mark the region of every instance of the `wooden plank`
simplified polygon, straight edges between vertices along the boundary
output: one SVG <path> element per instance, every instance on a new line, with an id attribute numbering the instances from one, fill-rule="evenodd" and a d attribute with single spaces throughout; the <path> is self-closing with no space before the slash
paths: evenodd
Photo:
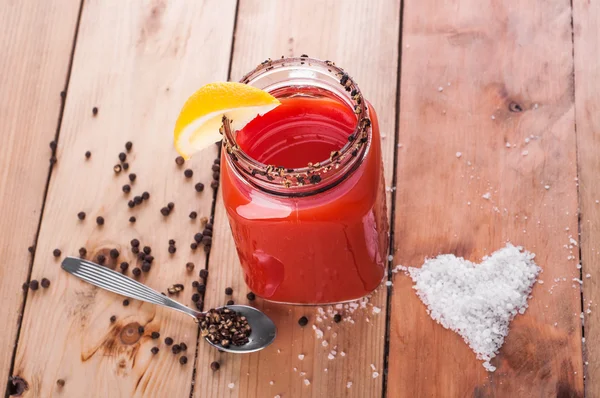
<path id="1" fill-rule="evenodd" d="M 196 193 L 193 186 L 197 181 L 210 184 L 210 168 L 217 149 L 212 147 L 188 165 L 195 171 L 193 179 L 184 179 L 183 170 L 173 162 L 176 154 L 172 146 L 172 128 L 182 103 L 198 87 L 210 81 L 225 80 L 229 62 L 235 10 L 235 0 L 216 2 L 208 1 L 173 1 L 117 2 L 85 1 L 58 151 L 57 172 L 52 176 L 32 278 L 39 280 L 44 277 L 51 280 L 51 288 L 35 291 L 27 302 L 14 371 L 29 383 L 28 396 L 49 396 L 58 393 L 73 397 L 185 396 L 190 393 L 197 328 L 194 322 L 184 315 L 134 301 L 124 308 L 122 297 L 96 289 L 63 272 L 51 253 L 56 247 L 64 254 L 77 255 L 79 247 L 86 247 L 90 259 L 115 247 L 121 251 L 118 261 L 130 261 L 130 269 L 137 263 L 128 246 L 132 237 L 151 247 L 155 259 L 152 270 L 139 279 L 162 292 L 172 283 L 184 283 L 186 291 L 178 297 L 184 304 L 191 304 L 190 284 L 206 261 L 203 251 L 191 252 L 189 246 L 194 234 L 200 230 L 200 216 L 210 215 L 213 192 Z M 113 168 L 127 140 L 133 141 L 133 149 L 128 155 L 129 171 L 138 175 L 128 196 L 120 188 L 129 181 L 125 171 L 116 176 Z M 183 367 L 162 341 L 168 335 L 187 344 L 190 363 Z M 128 209 L 127 200 L 144 191 L 151 193 L 148 201 L 133 209 Z M 176 203 L 173 212 L 166 218 L 158 211 L 170 201 Z M 168 241 L 176 239 L 178 250 L 173 256 L 167 252 Z M 198 268 L 192 273 L 186 273 L 185 263 L 192 260 Z M 197 220 L 191 221 L 187 216 L 194 209 L 200 214 Z M 161 333 L 160 341 L 148 337 L 153 330 Z M 97 215 L 105 218 L 104 226 L 95 225 Z M 84 221 L 77 220 L 79 210 L 88 213 Z M 149 350 L 155 345 L 161 349 L 154 357 Z M 137 331 L 138 324 L 146 327 L 142 338 Z M 66 381 L 64 387 L 57 386 L 57 378 Z M 128 221 L 131 215 L 138 217 L 134 225 Z M 84 156 L 86 150 L 93 152 L 89 161 Z M 97 117 L 92 114 L 92 107 L 98 107 Z M 108 321 L 113 314 L 117 322 Z"/>
<path id="2" fill-rule="evenodd" d="M 386 287 L 381 287 L 370 299 L 370 304 L 383 309 L 379 315 L 373 315 L 371 307 L 353 314 L 354 324 L 344 323 L 336 324 L 329 318 L 321 323 L 315 321 L 318 311 L 315 307 L 297 307 L 271 304 L 258 300 L 252 303 L 267 312 L 277 324 L 278 336 L 274 344 L 262 352 L 240 356 L 220 353 L 204 344 L 199 345 L 195 396 L 271 397 L 277 395 L 299 397 L 333 396 L 381 397 L 383 376 L 374 378 L 371 363 L 383 375 L 385 327 Z M 399 1 L 355 1 L 352 7 L 343 7 L 336 1 L 301 0 L 282 2 L 277 1 L 241 0 L 239 6 L 231 79 L 236 80 L 267 57 L 299 55 L 305 53 L 317 58 L 334 60 L 354 77 L 365 95 L 377 109 L 382 131 L 387 137 L 382 140 L 388 185 L 392 175 L 399 17 Z M 221 305 L 227 300 L 223 290 L 230 285 L 234 290 L 234 301 L 247 304 L 245 286 L 221 197 L 218 196 L 215 217 L 215 231 L 209 265 L 210 275 L 208 281 L 205 307 Z M 326 333 L 323 339 L 317 339 L 312 328 L 313 322 Z M 310 318 L 310 324 L 302 329 L 296 322 L 304 314 Z M 213 360 L 221 362 L 221 369 L 215 373 L 208 367 Z M 335 345 L 338 352 L 336 359 L 329 360 L 328 355 Z M 310 380 L 311 385 L 304 385 L 304 379 Z M 323 340 L 327 340 L 329 346 L 323 347 Z"/>
<path id="3" fill-rule="evenodd" d="M 545 284 L 535 286 L 527 314 L 516 318 L 499 356 L 491 362 L 499 368 L 493 374 L 487 373 L 460 337 L 432 321 L 411 287 L 409 278 L 399 273 L 394 279 L 391 319 L 388 396 L 502 396 L 583 396 L 579 285 L 571 280 L 579 277 L 577 247 L 569 248 L 569 237 L 577 239 L 576 145 L 574 127 L 570 1 L 507 3 L 490 1 L 456 0 L 442 3 L 428 0 L 406 2 L 404 9 L 400 102 L 400 144 L 398 167 L 396 213 L 396 264 L 419 267 L 425 258 L 442 253 L 453 253 L 474 261 L 504 246 L 508 240 L 535 253 Z M 481 197 L 490 192 L 490 200 Z"/>
<path id="4" fill-rule="evenodd" d="M 41 2 L 33 0 L 4 3 L 0 10 L 0 23 L 3 33 L 0 37 L 0 130 L 2 137 L 0 152 L 0 206 L 5 210 L 0 222 L 0 257 L 2 261 L 0 268 L 0 318 L 5 323 L 0 332 L 0 391 L 5 391 L 12 359 L 24 296 L 21 286 L 28 278 L 31 260 L 28 248 L 35 242 L 48 176 L 51 151 L 48 145 L 55 135 L 62 102 L 60 92 L 65 88 L 80 2 L 65 0 L 56 0 Z"/>
<path id="5" fill-rule="evenodd" d="M 600 396 L 600 336 L 598 310 L 597 305 L 600 301 L 599 283 L 600 273 L 599 261 L 600 257 L 600 188 L 598 182 L 598 172 L 600 168 L 600 87 L 600 69 L 596 56 L 600 51 L 600 3 L 588 1 L 573 1 L 575 92 L 576 127 L 578 144 L 579 192 L 581 214 L 580 219 L 580 244 L 583 280 L 583 307 L 585 314 L 585 333 L 584 358 L 586 365 L 586 395 L 590 397 Z"/>

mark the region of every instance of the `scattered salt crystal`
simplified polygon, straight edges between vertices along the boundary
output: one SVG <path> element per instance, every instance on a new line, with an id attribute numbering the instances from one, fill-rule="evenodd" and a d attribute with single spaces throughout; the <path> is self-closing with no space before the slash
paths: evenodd
<path id="1" fill-rule="evenodd" d="M 316 328 L 315 331 L 315 332 L 317 339 L 321 339 L 323 336 L 323 331 L 320 329 Z"/>
<path id="2" fill-rule="evenodd" d="M 346 385 L 346 386 L 348 389 L 351 388 L 351 387 L 353 383 L 350 381 L 348 381 Z"/>
<path id="3" fill-rule="evenodd" d="M 374 364 L 370 364 L 371 369 L 374 371 L 376 370 L 376 368 Z"/>
<path id="4" fill-rule="evenodd" d="M 596 204 L 600 203 L 600 200 L 596 200 L 595 202 Z"/>
<path id="5" fill-rule="evenodd" d="M 328 346 L 328 342 L 325 340 L 322 341 L 322 346 L 325 347 L 327 347 Z"/>
<path id="6" fill-rule="evenodd" d="M 482 195 L 482 198 L 488 200 L 491 198 L 491 194 L 490 192 L 486 192 L 486 193 Z"/>
<path id="7" fill-rule="evenodd" d="M 231 390 L 232 389 L 235 387 L 235 384 L 233 383 L 229 383 L 228 386 Z"/>
<path id="8" fill-rule="evenodd" d="M 530 142 L 530 138 L 528 137 L 527 136 L 524 140 L 526 144 Z"/>
<path id="9" fill-rule="evenodd" d="M 303 360 L 305 356 L 303 354 L 299 354 L 301 355 L 298 355 L 298 359 L 301 360 Z"/>
<path id="10" fill-rule="evenodd" d="M 328 373 L 326 372 L 328 372 L 328 368 L 324 368 L 324 372 Z"/>
<path id="11" fill-rule="evenodd" d="M 344 351 L 341 351 L 340 354 L 343 358 L 346 354 Z"/>
<path id="12" fill-rule="evenodd" d="M 582 337 L 582 343 L 585 343 L 586 340 L 585 337 Z"/>
<path id="13" fill-rule="evenodd" d="M 379 375 L 379 373 L 375 371 L 375 372 L 372 373 L 372 377 L 375 378 L 377 378 Z"/>
<path id="14" fill-rule="evenodd" d="M 488 371 L 494 371 L 495 367 L 489 363 L 499 350 L 508 334 L 509 324 L 517 313 L 524 313 L 527 307 L 527 299 L 540 270 L 533 260 L 536 255 L 507 243 L 507 246 L 495 252 L 477 265 L 453 255 L 441 255 L 433 259 L 427 259 L 421 268 L 407 268 L 408 273 L 415 283 L 413 287 L 427 308 L 429 315 L 444 327 L 459 333 L 476 354 L 477 358 L 485 361 L 483 365 Z M 511 305 L 512 310 L 507 309 L 507 305 Z"/>
<path id="15" fill-rule="evenodd" d="M 579 262 L 576 266 L 577 269 L 581 269 L 582 267 L 582 266 Z"/>
<path id="16" fill-rule="evenodd" d="M 542 280 L 538 280 L 537 283 L 540 284 L 544 284 L 544 281 Z"/>
<path id="17" fill-rule="evenodd" d="M 393 257 L 394 259 L 393 255 L 388 255 L 387 259 L 389 260 L 387 261 L 393 261 Z"/>
<path id="18" fill-rule="evenodd" d="M 301 377 L 307 374 L 305 373 L 307 372 L 300 372 L 299 374 Z"/>
<path id="19" fill-rule="evenodd" d="M 548 189 L 549 191 L 550 187 L 549 185 L 545 185 L 544 187 L 547 191 Z"/>
<path id="20" fill-rule="evenodd" d="M 584 276 L 587 278 L 591 278 L 591 273 L 590 275 L 589 273 Z"/>
<path id="21" fill-rule="evenodd" d="M 296 372 L 297 370 L 296 366 L 295 368 L 294 366 L 293 371 Z"/>
<path id="22" fill-rule="evenodd" d="M 539 106 L 536 102 L 534 105 L 534 109 L 538 109 Z"/>
<path id="23" fill-rule="evenodd" d="M 574 239 L 571 237 L 569 237 L 569 241 L 572 245 L 577 246 L 578 244 L 578 242 Z"/>
<path id="24" fill-rule="evenodd" d="M 270 385 L 274 385 L 274 381 L 270 381 L 269 383 Z"/>
<path id="25" fill-rule="evenodd" d="M 274 398 L 281 398 L 281 396 L 279 395 L 275 395 Z"/>
<path id="26" fill-rule="evenodd" d="M 330 353 L 329 355 L 328 353 L 328 359 L 331 360 L 332 360 L 336 357 Z"/>
<path id="27" fill-rule="evenodd" d="M 392 281 L 389 281 L 389 280 L 385 282 L 385 285 L 388 286 L 388 287 L 393 285 Z"/>
<path id="28" fill-rule="evenodd" d="M 281 351 L 280 349 L 277 349 L 277 352 L 278 354 L 282 352 Z"/>
<path id="29" fill-rule="evenodd" d="M 495 120 L 495 115 L 491 115 L 491 119 L 494 120 Z"/>
<path id="30" fill-rule="evenodd" d="M 504 145 L 508 148 L 512 147 L 510 146 L 512 145 L 508 142 Z"/>
<path id="31" fill-rule="evenodd" d="M 528 150 L 525 150 L 521 152 L 522 156 L 527 156 L 528 154 Z"/>
<path id="32" fill-rule="evenodd" d="M 462 154 L 461 152 L 456 152 L 456 157 L 459 158 L 463 155 Z"/>
<path id="33" fill-rule="evenodd" d="M 374 306 L 372 309 L 373 314 L 379 314 L 381 312 L 381 308 Z"/>
<path id="34" fill-rule="evenodd" d="M 310 381 L 311 380 L 305 379 L 303 381 L 306 386 L 307 384 L 307 386 L 311 384 Z"/>
<path id="35" fill-rule="evenodd" d="M 441 86 L 439 86 L 438 89 L 439 92 L 442 92 L 443 91 L 443 87 Z"/>

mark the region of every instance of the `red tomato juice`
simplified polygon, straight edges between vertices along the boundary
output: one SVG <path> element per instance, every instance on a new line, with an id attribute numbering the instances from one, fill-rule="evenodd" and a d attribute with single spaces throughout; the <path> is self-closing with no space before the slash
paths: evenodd
<path id="1" fill-rule="evenodd" d="M 225 153 L 222 160 L 222 192 L 234 239 L 247 284 L 255 294 L 271 301 L 301 304 L 318 304 L 340 302 L 359 298 L 373 291 L 384 277 L 388 242 L 388 229 L 378 121 L 374 109 L 369 106 L 372 130 L 368 149 L 359 166 L 339 184 L 320 193 L 302 197 L 277 196 L 264 192 L 243 180 L 227 161 Z M 237 133 L 236 140 L 242 150 L 261 163 L 290 168 L 297 168 L 329 158 L 332 151 L 341 150 L 358 122 L 352 108 L 340 101 L 324 97 L 294 96 L 280 99 L 281 105 L 263 116 L 259 116 Z"/>

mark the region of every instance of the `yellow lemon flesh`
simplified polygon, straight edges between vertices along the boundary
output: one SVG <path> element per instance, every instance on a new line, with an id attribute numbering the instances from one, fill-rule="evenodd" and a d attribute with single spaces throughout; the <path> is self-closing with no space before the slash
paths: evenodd
<path id="1" fill-rule="evenodd" d="M 259 115 L 263 115 L 278 106 L 280 102 L 268 93 L 260 89 L 245 84 L 234 82 L 216 82 L 205 85 L 197 91 L 186 101 L 177 119 L 174 131 L 174 145 L 179 154 L 187 159 L 196 153 L 222 139 L 219 129 L 222 125 L 222 119 L 225 115 L 231 121 L 231 127 L 234 131 L 242 129 L 245 125 Z"/>

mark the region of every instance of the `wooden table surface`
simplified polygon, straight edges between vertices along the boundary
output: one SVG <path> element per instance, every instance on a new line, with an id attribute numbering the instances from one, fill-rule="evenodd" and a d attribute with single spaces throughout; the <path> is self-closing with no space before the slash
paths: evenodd
<path id="1" fill-rule="evenodd" d="M 600 257 L 600 0 L 503 2 L 490 0 L 285 0 L 131 0 L 7 0 L 0 9 L 0 183 L 0 320 L 0 383 L 9 396 L 16 389 L 9 377 L 18 376 L 27 382 L 25 397 L 581 397 L 600 397 L 599 261 Z M 532 251 L 543 270 L 526 314 L 516 318 L 499 356 L 491 362 L 499 369 L 488 374 L 461 338 L 430 319 L 405 275 L 389 273 L 390 287 L 383 285 L 343 322 L 335 323 L 315 307 L 292 307 L 252 301 L 274 319 L 280 332 L 274 344 L 262 352 L 242 356 L 220 353 L 198 339 L 197 326 L 184 315 L 135 301 L 123 307 L 122 298 L 87 285 L 60 270 L 60 260 L 86 246 L 88 258 L 118 247 L 121 261 L 136 262 L 128 244 L 133 237 L 152 247 L 156 265 L 141 280 L 159 291 L 176 282 L 186 285 L 178 300 L 191 306 L 191 285 L 203 267 L 209 270 L 204 308 L 225 304 L 224 287 L 233 287 L 235 303 L 249 303 L 220 193 L 209 189 L 217 147 L 210 148 L 189 162 L 194 178 L 185 179 L 171 144 L 173 123 L 184 100 L 201 85 L 216 80 L 236 80 L 266 58 L 304 54 L 334 61 L 350 72 L 380 114 L 393 258 L 389 265 L 419 266 L 425 258 L 449 252 L 476 261 L 510 242 Z M 127 174 L 114 175 L 113 166 L 126 141 L 133 141 L 129 171 L 138 175 L 129 196 L 120 191 Z M 188 247 L 201 228 L 201 217 L 214 218 L 213 246 L 209 254 Z M 168 336 L 187 344 L 188 363 L 182 366 L 162 340 Z M 50 279 L 50 288 L 23 292 L 24 281 Z M 127 200 L 147 190 L 152 195 L 146 203 L 129 210 Z M 165 219 L 158 210 L 173 200 L 175 210 Z M 56 164 L 50 165 L 50 140 L 57 140 Z M 177 241 L 176 254 L 166 252 L 170 238 Z M 296 322 L 303 314 L 311 320 L 304 329 Z M 198 181 L 208 186 L 201 194 L 193 189 Z M 210 370 L 211 361 L 220 361 L 220 371 Z M 103 227 L 95 223 L 97 215 L 106 218 Z M 199 212 L 196 221 L 188 219 L 189 211 Z M 153 330 L 162 334 L 158 341 L 149 337 Z M 195 264 L 194 272 L 185 271 L 189 260 Z M 156 345 L 161 350 L 155 357 L 149 350 Z M 143 337 L 135 333 L 141 324 L 145 329 Z"/>

